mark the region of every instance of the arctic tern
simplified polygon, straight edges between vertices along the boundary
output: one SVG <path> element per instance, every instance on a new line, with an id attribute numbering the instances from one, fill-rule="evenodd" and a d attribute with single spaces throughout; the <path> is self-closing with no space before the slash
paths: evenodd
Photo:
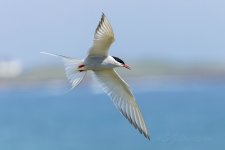
<path id="1" fill-rule="evenodd" d="M 65 72 L 67 77 L 73 88 L 79 85 L 84 78 L 86 74 L 89 70 L 93 71 L 96 78 L 99 82 L 103 90 L 112 100 L 116 107 L 127 120 L 142 134 L 148 139 L 150 140 L 146 125 L 138 106 L 132 93 L 129 88 L 128 84 L 118 75 L 114 68 L 119 67 L 123 67 L 128 69 L 132 69 L 128 65 L 124 63 L 124 61 L 117 57 L 108 55 L 108 52 L 111 45 L 115 40 L 113 30 L 109 22 L 104 13 L 102 13 L 102 16 L 96 29 L 94 36 L 93 45 L 89 50 L 86 59 L 80 60 L 60 55 L 44 52 L 40 52 L 42 53 L 54 56 L 60 57 L 64 63 L 65 67 Z"/>

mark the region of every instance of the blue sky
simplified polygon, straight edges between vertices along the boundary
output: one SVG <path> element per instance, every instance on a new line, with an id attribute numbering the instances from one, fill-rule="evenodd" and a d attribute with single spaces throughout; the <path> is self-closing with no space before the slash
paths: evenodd
<path id="1" fill-rule="evenodd" d="M 111 48 L 110 54 L 126 59 L 159 59 L 174 60 L 178 62 L 208 61 L 225 62 L 225 8 L 225 0 L 140 0 L 136 1 L 132 0 L 115 0 L 111 1 L 99 0 L 95 1 L 81 0 L 83 1 L 69 0 L 60 1 L 54 0 L 0 0 L 0 16 L 1 20 L 0 27 L 0 58 L 18 58 L 30 65 L 46 62 L 51 59 L 38 53 L 41 51 L 45 51 L 72 56 L 79 58 L 83 58 L 91 45 L 94 31 L 101 16 L 101 12 L 104 12 L 112 24 L 116 38 L 116 41 Z"/>

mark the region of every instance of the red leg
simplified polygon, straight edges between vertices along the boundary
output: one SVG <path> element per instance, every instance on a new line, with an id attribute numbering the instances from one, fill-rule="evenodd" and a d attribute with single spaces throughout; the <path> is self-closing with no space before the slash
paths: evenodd
<path id="1" fill-rule="evenodd" d="M 81 68 L 85 66 L 84 64 L 80 65 L 79 64 L 78 68 Z"/>
<path id="2" fill-rule="evenodd" d="M 85 65 L 83 64 L 79 65 L 78 68 L 79 72 L 81 72 L 85 71 L 83 67 L 85 67 Z"/>

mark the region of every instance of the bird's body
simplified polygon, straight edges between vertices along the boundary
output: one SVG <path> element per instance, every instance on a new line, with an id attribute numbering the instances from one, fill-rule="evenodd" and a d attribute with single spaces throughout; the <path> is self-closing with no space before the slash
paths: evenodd
<path id="1" fill-rule="evenodd" d="M 73 88 L 79 85 L 84 78 L 87 71 L 92 70 L 94 73 L 96 78 L 100 83 L 102 88 L 107 95 L 111 98 L 114 103 L 116 107 L 122 114 L 134 127 L 138 129 L 140 133 L 144 135 L 148 139 L 150 139 L 148 133 L 144 120 L 133 95 L 129 88 L 128 84 L 117 74 L 114 68 L 119 67 L 123 67 L 129 69 L 131 68 L 126 64 L 120 58 L 113 56 L 108 55 L 108 51 L 111 45 L 115 40 L 113 31 L 111 26 L 105 15 L 103 14 L 98 26 L 95 32 L 93 45 L 90 49 L 86 58 L 82 60 L 79 60 L 65 56 L 42 52 L 43 53 L 55 56 L 62 58 L 65 66 L 65 70 L 67 77 Z"/>
<path id="2" fill-rule="evenodd" d="M 88 56 L 84 61 L 84 63 L 82 63 L 86 66 L 84 66 L 85 70 L 94 70 L 92 71 L 107 69 L 113 69 L 113 68 L 121 66 L 120 63 L 116 62 L 112 56 Z"/>

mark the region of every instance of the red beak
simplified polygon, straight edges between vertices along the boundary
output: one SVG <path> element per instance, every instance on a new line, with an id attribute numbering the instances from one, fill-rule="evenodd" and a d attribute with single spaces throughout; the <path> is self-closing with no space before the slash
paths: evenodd
<path id="1" fill-rule="evenodd" d="M 128 69 L 131 70 L 131 67 L 126 64 L 125 64 L 122 66 Z"/>

